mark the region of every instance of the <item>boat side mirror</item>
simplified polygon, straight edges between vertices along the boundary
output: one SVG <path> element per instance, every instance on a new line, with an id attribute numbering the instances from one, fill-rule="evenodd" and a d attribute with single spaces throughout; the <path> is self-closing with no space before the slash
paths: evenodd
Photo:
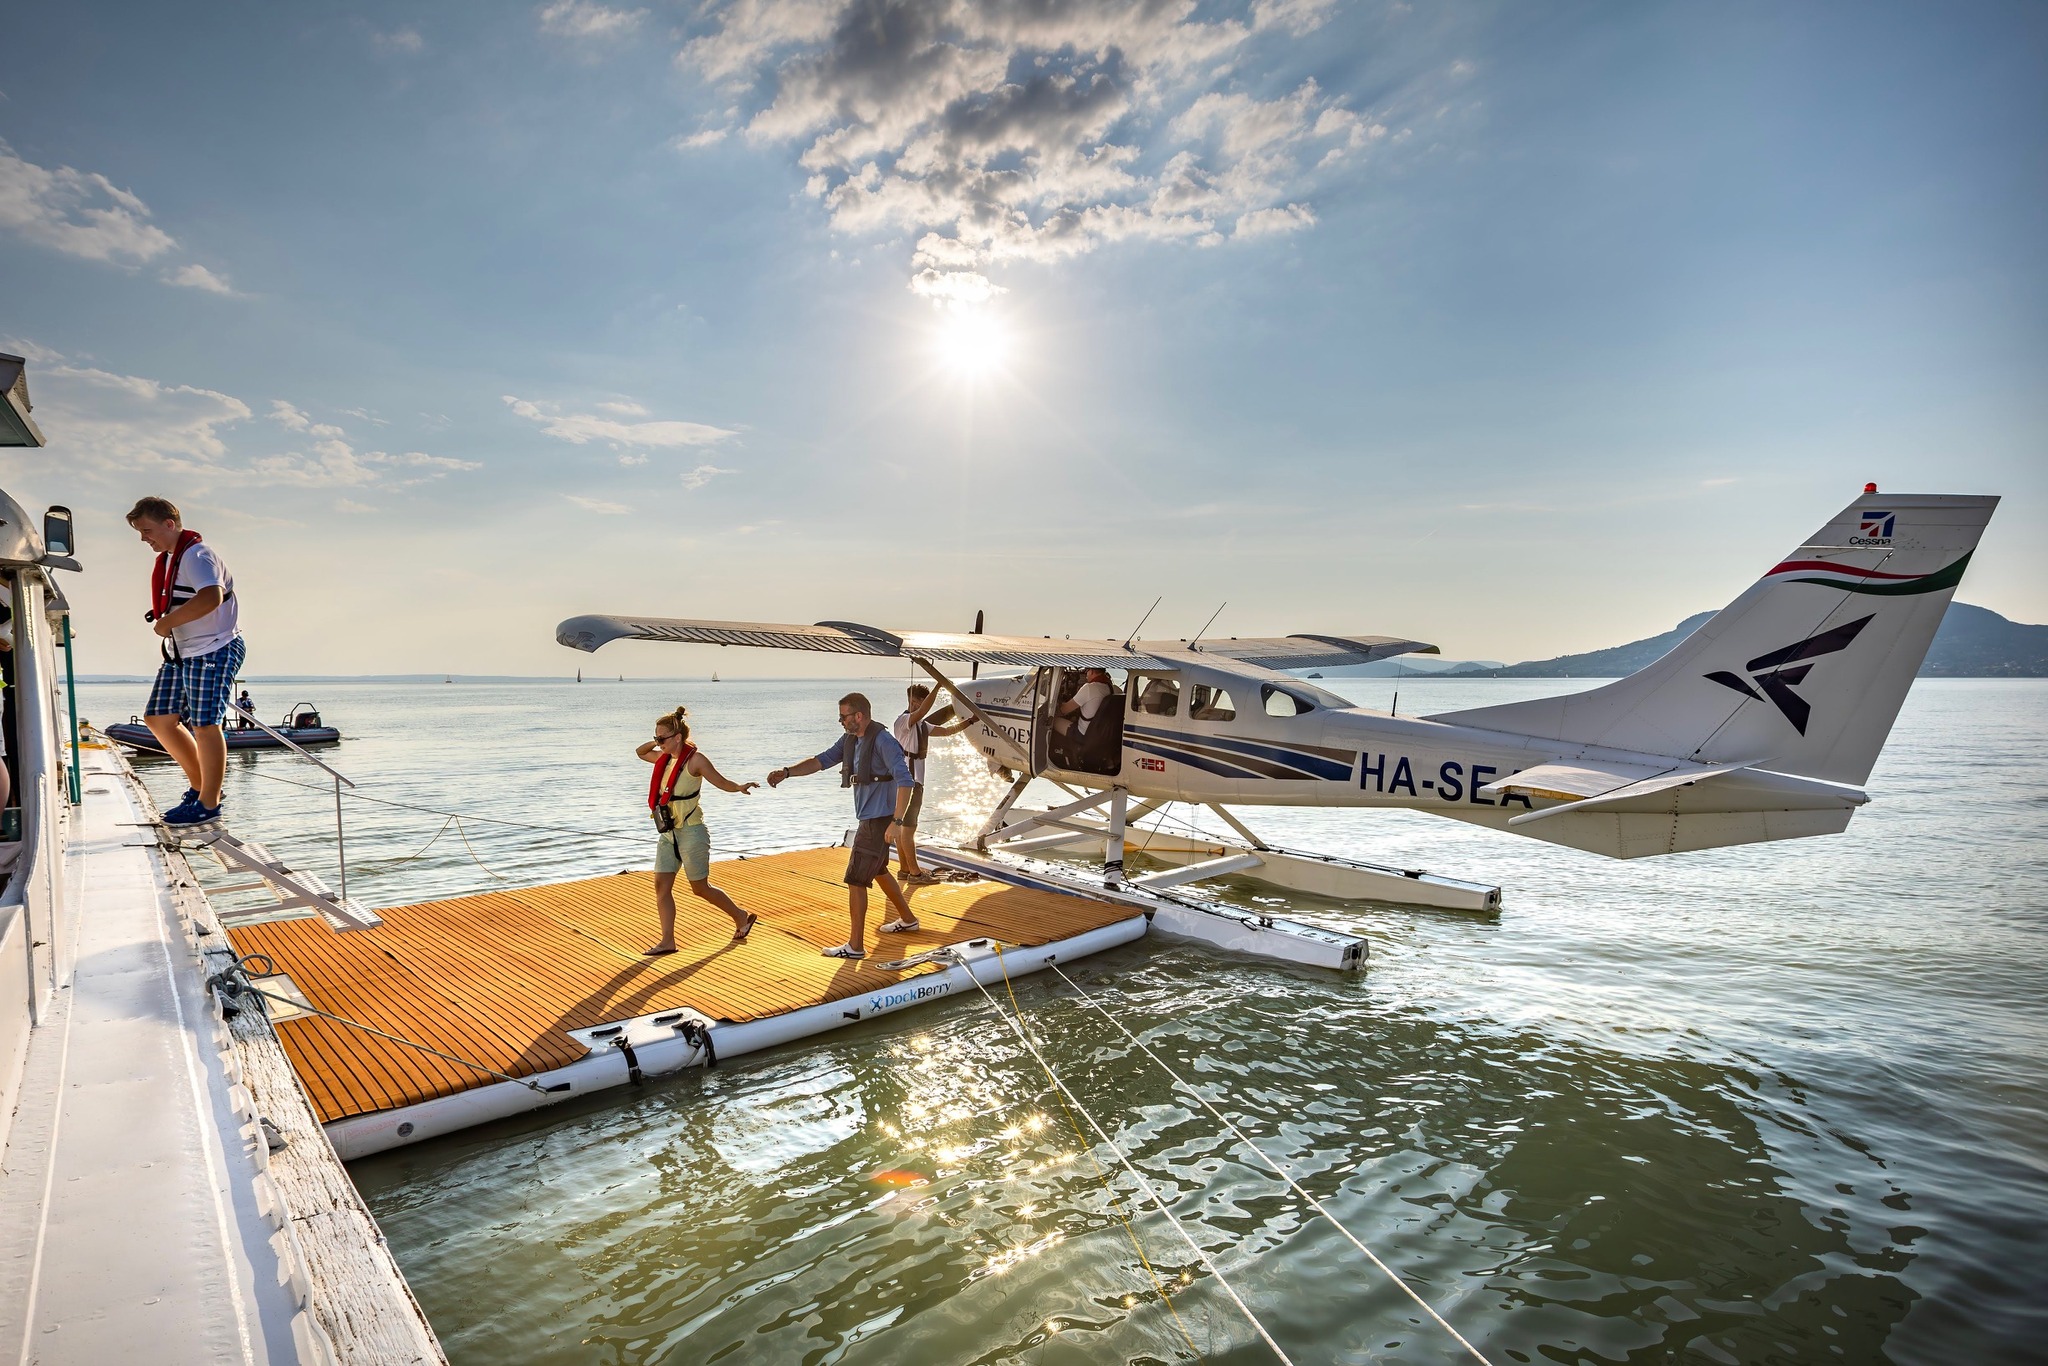
<path id="1" fill-rule="evenodd" d="M 61 505 L 51 507 L 46 511 L 43 522 L 43 537 L 46 553 L 53 556 L 70 557 L 75 554 L 74 525 L 71 509 Z"/>

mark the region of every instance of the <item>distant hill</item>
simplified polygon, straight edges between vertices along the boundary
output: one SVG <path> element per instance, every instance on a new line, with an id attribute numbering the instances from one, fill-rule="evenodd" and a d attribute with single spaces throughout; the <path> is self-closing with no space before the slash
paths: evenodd
<path id="1" fill-rule="evenodd" d="M 1493 671 L 1507 666 L 1497 661 L 1473 660 L 1444 660 L 1428 654 L 1396 657 L 1362 665 L 1339 666 L 1316 671 L 1308 675 L 1314 677 L 1345 678 L 1374 677 L 1405 677 Z"/>
<path id="2" fill-rule="evenodd" d="M 2048 626 L 2015 623 L 1988 609 L 1957 602 L 1951 603 L 1919 674 L 1924 677 L 2048 677 Z M 1689 617 L 1663 634 L 1606 649 L 1495 668 L 1465 666 L 1444 677 L 1621 677 L 1639 670 L 1674 647 L 1715 614 L 1705 612 Z"/>

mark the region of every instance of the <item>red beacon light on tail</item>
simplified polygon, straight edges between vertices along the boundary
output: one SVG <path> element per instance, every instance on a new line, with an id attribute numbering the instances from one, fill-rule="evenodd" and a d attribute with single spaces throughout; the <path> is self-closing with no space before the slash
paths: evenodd
<path id="1" fill-rule="evenodd" d="M 1867 482 L 1864 486 L 1863 492 L 1866 494 L 1875 494 L 1879 492 L 1876 482 Z"/>

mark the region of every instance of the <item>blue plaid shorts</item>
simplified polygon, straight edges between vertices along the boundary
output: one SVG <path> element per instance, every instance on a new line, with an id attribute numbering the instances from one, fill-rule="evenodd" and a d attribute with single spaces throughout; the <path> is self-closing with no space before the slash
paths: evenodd
<path id="1" fill-rule="evenodd" d="M 179 715 L 190 728 L 221 725 L 226 712 L 234 681 L 245 659 L 245 641 L 239 635 L 223 647 L 204 655 L 163 662 L 152 688 L 145 715 Z"/>

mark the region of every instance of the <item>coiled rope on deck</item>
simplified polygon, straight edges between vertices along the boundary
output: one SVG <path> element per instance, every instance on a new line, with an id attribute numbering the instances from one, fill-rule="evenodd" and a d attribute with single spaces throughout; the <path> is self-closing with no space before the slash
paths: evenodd
<path id="1" fill-rule="evenodd" d="M 1227 1129 L 1241 1143 L 1277 1174 L 1310 1208 L 1332 1226 L 1426 1314 L 1478 1362 L 1491 1366 L 1486 1357 L 1398 1274 L 1332 1214 L 1317 1197 L 1308 1190 L 1153 1050 L 1133 1033 L 1056 963 L 1047 965 L 1085 1001 L 1165 1072 L 1167 1076 Z"/>

